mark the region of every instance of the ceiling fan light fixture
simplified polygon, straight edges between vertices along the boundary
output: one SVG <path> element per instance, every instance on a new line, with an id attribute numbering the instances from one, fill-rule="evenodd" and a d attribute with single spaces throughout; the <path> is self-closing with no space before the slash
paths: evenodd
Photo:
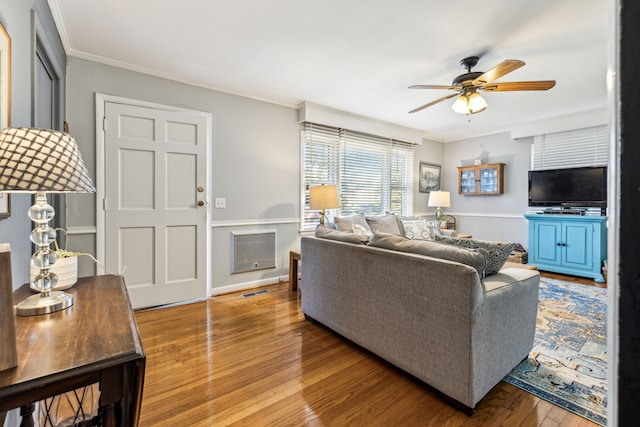
<path id="1" fill-rule="evenodd" d="M 488 105 L 482 96 L 478 93 L 474 91 L 466 91 L 458 97 L 454 103 L 453 102 L 452 108 L 456 113 L 468 115 L 469 114 L 475 114 L 484 111 Z"/>
<path id="2" fill-rule="evenodd" d="M 475 114 L 483 111 L 487 108 L 488 104 L 480 94 L 475 92 L 468 96 L 468 107 L 471 114 Z"/>
<path id="3" fill-rule="evenodd" d="M 460 95 L 452 105 L 452 109 L 457 113 L 462 114 L 470 114 L 470 112 L 468 102 L 468 98 L 465 92 L 461 95 Z"/>
<path id="4" fill-rule="evenodd" d="M 479 56 L 466 57 L 460 62 L 467 72 L 455 77 L 451 85 L 426 85 L 422 84 L 409 86 L 410 89 L 440 89 L 456 91 L 412 110 L 408 113 L 414 113 L 454 97 L 458 97 L 451 107 L 456 113 L 468 115 L 480 113 L 486 109 L 488 104 L 477 91 L 479 90 L 492 92 L 511 91 L 542 91 L 552 89 L 556 84 L 555 80 L 549 80 L 527 81 L 494 83 L 497 79 L 525 65 L 524 61 L 516 60 L 506 60 L 497 65 L 486 72 L 470 71 L 478 62 Z"/>

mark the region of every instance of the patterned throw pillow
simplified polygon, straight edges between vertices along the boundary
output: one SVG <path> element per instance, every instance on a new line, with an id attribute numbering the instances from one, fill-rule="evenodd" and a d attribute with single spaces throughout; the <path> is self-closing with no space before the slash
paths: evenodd
<path id="1" fill-rule="evenodd" d="M 402 223 L 405 237 L 411 239 L 430 240 L 434 240 L 436 235 L 441 235 L 438 221 L 416 220 L 402 220 Z"/>
<path id="2" fill-rule="evenodd" d="M 475 249 L 481 248 L 487 250 L 488 254 L 485 276 L 496 274 L 502 267 L 515 247 L 517 243 L 495 242 L 472 239 L 459 239 L 440 236 L 436 236 L 435 240 L 444 243 L 466 248 Z"/>

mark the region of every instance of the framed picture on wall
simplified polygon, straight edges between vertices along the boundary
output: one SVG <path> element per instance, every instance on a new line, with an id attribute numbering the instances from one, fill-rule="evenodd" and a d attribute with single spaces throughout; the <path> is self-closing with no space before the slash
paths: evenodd
<path id="1" fill-rule="evenodd" d="M 10 78 L 11 44 L 11 40 L 2 23 L 0 23 L 0 130 L 2 130 L 9 126 L 10 122 Z"/>
<path id="2" fill-rule="evenodd" d="M 419 175 L 418 179 L 419 187 L 419 192 L 426 193 L 432 191 L 436 191 L 440 190 L 441 182 L 441 165 L 424 162 L 419 162 Z"/>

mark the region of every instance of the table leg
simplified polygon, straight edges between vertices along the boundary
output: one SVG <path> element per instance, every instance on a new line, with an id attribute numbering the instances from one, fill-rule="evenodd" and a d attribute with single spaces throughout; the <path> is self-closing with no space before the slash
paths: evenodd
<path id="1" fill-rule="evenodd" d="M 289 268 L 289 290 L 293 292 L 297 291 L 298 277 L 298 264 L 300 260 L 300 252 L 296 251 L 290 251 Z"/>
<path id="2" fill-rule="evenodd" d="M 22 406 L 20 409 L 21 422 L 20 427 L 34 427 L 33 413 L 35 409 L 35 404 L 33 403 L 28 405 Z"/>

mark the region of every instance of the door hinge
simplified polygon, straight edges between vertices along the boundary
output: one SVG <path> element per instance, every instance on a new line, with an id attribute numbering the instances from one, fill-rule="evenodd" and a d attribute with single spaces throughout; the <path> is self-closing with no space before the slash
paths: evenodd
<path id="1" fill-rule="evenodd" d="M 106 117 L 103 117 L 103 131 L 106 131 L 107 129 L 107 122 Z"/>
<path id="2" fill-rule="evenodd" d="M 107 199 L 105 198 L 103 198 L 103 210 L 105 210 L 106 212 L 107 208 Z"/>

